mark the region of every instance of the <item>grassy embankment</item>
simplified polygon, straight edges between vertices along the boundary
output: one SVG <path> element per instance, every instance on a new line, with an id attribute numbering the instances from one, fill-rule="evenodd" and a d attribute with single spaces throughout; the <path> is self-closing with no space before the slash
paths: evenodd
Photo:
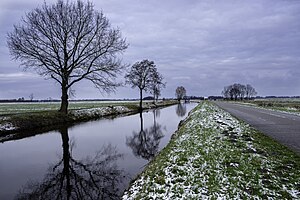
<path id="1" fill-rule="evenodd" d="M 255 130 L 248 125 L 234 118 L 229 114 L 210 103 L 206 102 L 197 106 L 194 110 L 179 128 L 170 142 L 136 179 L 124 195 L 122 199 L 215 199 L 219 198 L 234 199 L 300 199 L 300 157 L 293 152 L 266 136 Z"/>
<path id="2" fill-rule="evenodd" d="M 138 112 L 138 102 L 134 101 L 135 102 L 81 102 L 79 103 L 71 102 L 69 107 L 69 111 L 68 115 L 64 115 L 58 112 L 60 104 L 58 103 L 24 103 L 0 104 L 0 134 L 3 135 L 17 132 L 21 131 L 32 130 L 40 128 L 44 128 L 51 129 L 51 126 L 56 126 L 91 120 L 96 119 L 103 117 L 113 117 L 117 115 L 122 114 L 134 113 Z M 144 102 L 144 108 L 147 109 L 171 105 L 177 103 L 176 101 L 162 101 L 155 104 L 151 102 Z"/>

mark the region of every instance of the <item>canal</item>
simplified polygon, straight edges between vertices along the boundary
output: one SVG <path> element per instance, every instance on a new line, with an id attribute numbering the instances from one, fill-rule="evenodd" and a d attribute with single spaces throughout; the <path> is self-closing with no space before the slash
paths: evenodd
<path id="1" fill-rule="evenodd" d="M 119 197 L 128 186 L 130 181 L 139 173 L 143 170 L 146 164 L 169 142 L 171 135 L 175 132 L 180 121 L 185 118 L 190 110 L 194 108 L 197 104 L 193 103 L 176 105 L 160 109 L 151 110 L 138 114 L 110 119 L 103 119 L 84 123 L 69 127 L 61 127 L 57 130 L 48 132 L 19 140 L 5 142 L 0 144 L 0 199 L 119 199 Z"/>

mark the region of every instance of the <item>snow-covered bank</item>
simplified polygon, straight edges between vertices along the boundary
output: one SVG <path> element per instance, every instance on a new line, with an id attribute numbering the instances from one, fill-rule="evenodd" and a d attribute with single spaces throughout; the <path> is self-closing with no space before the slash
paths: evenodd
<path id="1" fill-rule="evenodd" d="M 70 111 L 71 116 L 75 119 L 76 119 L 84 117 L 92 118 L 101 117 L 114 114 L 120 114 L 127 113 L 131 111 L 130 109 L 124 106 L 110 106 L 108 107 L 92 108 L 88 109 L 76 110 Z"/>
<path id="2" fill-rule="evenodd" d="M 132 184 L 128 190 L 123 194 L 123 199 L 252 199 L 295 199 L 300 198 L 300 177 L 299 173 L 300 169 L 300 158 L 295 154 L 284 147 L 251 128 L 249 125 L 239 121 L 226 112 L 209 103 L 203 103 L 196 108 L 184 122 L 166 148 L 149 164 L 145 170 Z"/>

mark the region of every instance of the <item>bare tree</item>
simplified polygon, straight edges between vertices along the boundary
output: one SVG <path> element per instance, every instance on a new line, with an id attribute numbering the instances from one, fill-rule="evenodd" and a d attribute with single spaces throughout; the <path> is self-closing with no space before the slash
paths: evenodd
<path id="1" fill-rule="evenodd" d="M 222 90 L 222 95 L 223 95 L 225 99 L 229 99 L 233 100 L 233 93 L 231 91 L 232 85 L 224 87 L 223 92 Z"/>
<path id="2" fill-rule="evenodd" d="M 154 102 L 158 100 L 158 98 L 161 94 L 161 90 L 166 87 L 166 83 L 163 82 L 163 76 L 158 72 L 156 68 L 155 67 L 155 71 L 152 73 L 151 80 L 152 78 L 151 85 L 150 93 L 153 94 Z"/>
<path id="3" fill-rule="evenodd" d="M 34 97 L 34 94 L 32 92 L 29 96 L 30 101 L 33 101 Z"/>
<path id="4" fill-rule="evenodd" d="M 60 85 L 62 94 L 60 112 L 67 113 L 68 105 L 68 90 L 76 83 L 84 79 L 91 81 L 96 87 L 102 91 L 109 92 L 114 91 L 119 84 L 115 81 L 116 75 L 125 67 L 121 64 L 121 60 L 117 58 L 118 54 L 123 52 L 127 47 L 126 41 L 122 37 L 119 29 L 111 28 L 109 21 L 102 12 L 97 12 L 91 2 L 85 2 L 78 0 L 75 2 L 58 0 L 56 4 L 48 5 L 45 1 L 43 6 L 39 7 L 28 13 L 22 20 L 22 25 L 15 25 L 13 31 L 8 34 L 8 45 L 11 54 L 15 60 L 20 60 L 25 69 L 32 69 L 42 76 L 53 79 Z"/>
<path id="5" fill-rule="evenodd" d="M 244 99 L 246 91 L 246 86 L 241 84 L 234 84 L 235 89 L 236 87 L 237 93 L 237 97 L 239 97 L 242 101 Z"/>
<path id="6" fill-rule="evenodd" d="M 246 93 L 246 86 L 244 85 L 240 85 L 240 97 L 242 101 L 245 97 Z"/>
<path id="7" fill-rule="evenodd" d="M 126 83 L 132 86 L 132 88 L 138 87 L 139 88 L 140 96 L 140 110 L 142 110 L 142 105 L 143 91 L 147 91 L 151 90 L 151 87 L 153 82 L 152 77 L 153 79 L 153 75 L 156 71 L 156 67 L 153 61 L 146 60 L 142 60 L 144 61 L 137 62 L 132 66 L 129 72 L 125 75 Z"/>
<path id="8" fill-rule="evenodd" d="M 179 101 L 185 97 L 186 95 L 186 89 L 182 86 L 178 86 L 180 87 L 177 87 L 175 94 L 178 101 Z"/>
<path id="9" fill-rule="evenodd" d="M 237 100 L 240 93 L 240 92 L 238 84 L 234 83 L 236 84 L 233 84 L 231 88 L 231 92 L 233 96 L 234 100 Z"/>
<path id="10" fill-rule="evenodd" d="M 250 99 L 256 95 L 257 95 L 257 91 L 256 93 L 255 87 L 254 89 L 250 84 L 247 84 L 245 88 L 245 94 L 247 99 Z"/>

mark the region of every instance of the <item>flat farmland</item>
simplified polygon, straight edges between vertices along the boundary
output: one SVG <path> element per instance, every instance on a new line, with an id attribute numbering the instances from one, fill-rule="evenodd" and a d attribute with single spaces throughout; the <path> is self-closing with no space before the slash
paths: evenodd
<path id="1" fill-rule="evenodd" d="M 0 103 L 0 115 L 20 114 L 21 113 L 30 113 L 34 112 L 51 111 L 58 110 L 60 107 L 60 102 L 15 102 L 13 103 Z M 72 110 L 83 109 L 96 108 L 110 106 L 116 106 L 120 105 L 133 106 L 137 105 L 138 101 L 81 101 L 75 102 L 77 101 L 72 101 L 70 102 L 69 103 L 69 109 Z"/>
<path id="2" fill-rule="evenodd" d="M 245 103 L 249 105 L 257 106 L 263 108 L 280 111 L 297 114 L 300 114 L 300 98 L 276 98 L 272 99 L 272 98 L 270 99 L 259 99 L 252 101 L 246 101 L 242 102 Z"/>

